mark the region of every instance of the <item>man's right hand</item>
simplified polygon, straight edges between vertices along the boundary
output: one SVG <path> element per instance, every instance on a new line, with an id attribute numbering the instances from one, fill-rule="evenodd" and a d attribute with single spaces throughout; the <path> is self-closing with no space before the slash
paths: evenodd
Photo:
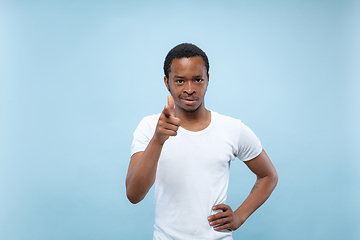
<path id="1" fill-rule="evenodd" d="M 144 151 L 133 154 L 130 161 L 126 181 L 126 186 L 127 196 L 130 202 L 135 204 L 143 200 L 155 181 L 158 162 L 162 150 L 162 146 L 169 136 L 177 136 L 177 131 L 180 125 L 180 119 L 174 116 L 174 101 L 172 97 L 168 95 L 168 104 L 164 108 L 159 118 L 153 138 L 152 138 Z"/>
<path id="2" fill-rule="evenodd" d="M 154 136 L 155 140 L 156 140 L 162 145 L 169 137 L 170 136 L 175 136 L 177 135 L 177 131 L 180 125 L 180 119 L 174 116 L 174 102 L 173 98 L 170 94 L 168 97 L 168 105 L 165 106 L 159 118 L 156 128 Z"/>

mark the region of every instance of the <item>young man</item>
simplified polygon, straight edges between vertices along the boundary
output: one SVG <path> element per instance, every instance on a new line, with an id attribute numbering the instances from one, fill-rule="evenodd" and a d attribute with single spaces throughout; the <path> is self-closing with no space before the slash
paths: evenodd
<path id="1" fill-rule="evenodd" d="M 209 63 L 206 54 L 193 44 L 180 44 L 172 49 L 166 57 L 164 65 L 164 82 L 171 95 L 168 98 L 168 103 L 160 114 L 149 116 L 143 119 L 134 133 L 134 137 L 131 149 L 132 154 L 126 179 L 127 198 L 134 204 L 141 201 L 155 182 L 155 222 L 154 239 L 232 239 L 232 231 L 238 229 L 254 211 L 262 205 L 270 195 L 277 183 L 277 172 L 262 147 L 260 141 L 250 129 L 240 121 L 206 109 L 204 99 L 209 80 Z M 236 157 L 243 161 L 258 178 L 251 192 L 244 202 L 234 212 L 231 207 L 225 204 L 228 186 L 230 161 Z"/>

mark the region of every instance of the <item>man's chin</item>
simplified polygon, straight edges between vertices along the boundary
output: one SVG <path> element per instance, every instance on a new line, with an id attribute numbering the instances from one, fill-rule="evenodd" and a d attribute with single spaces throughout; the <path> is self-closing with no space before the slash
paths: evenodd
<path id="1" fill-rule="evenodd" d="M 182 108 L 185 112 L 189 113 L 193 113 L 197 111 L 200 107 L 199 105 L 197 108 Z"/>

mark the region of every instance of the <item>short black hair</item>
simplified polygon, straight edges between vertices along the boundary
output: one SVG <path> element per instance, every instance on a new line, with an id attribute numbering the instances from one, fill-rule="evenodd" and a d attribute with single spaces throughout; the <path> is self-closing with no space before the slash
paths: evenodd
<path id="1" fill-rule="evenodd" d="M 176 46 L 169 51 L 165 59 L 164 64 L 164 73 L 167 78 L 169 78 L 169 74 L 172 60 L 175 59 L 180 59 L 184 57 L 188 58 L 192 57 L 199 56 L 204 60 L 205 66 L 207 70 L 207 75 L 209 72 L 209 63 L 208 58 L 204 51 L 203 52 L 200 48 L 193 44 L 189 43 L 183 43 Z"/>

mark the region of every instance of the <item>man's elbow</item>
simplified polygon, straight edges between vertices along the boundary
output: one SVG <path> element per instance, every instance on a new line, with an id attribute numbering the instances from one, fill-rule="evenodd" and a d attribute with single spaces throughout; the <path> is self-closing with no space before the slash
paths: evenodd
<path id="1" fill-rule="evenodd" d="M 140 196 L 129 193 L 129 191 L 126 192 L 128 200 L 133 204 L 136 204 L 142 201 L 145 198 L 142 196 Z"/>
<path id="2" fill-rule="evenodd" d="M 275 169 L 270 175 L 271 176 L 269 176 L 271 180 L 271 185 L 273 186 L 273 190 L 277 185 L 278 181 L 278 175 Z"/>
<path id="3" fill-rule="evenodd" d="M 136 204 L 140 202 L 142 200 L 140 200 L 136 198 L 134 198 L 127 196 L 128 200 L 133 204 Z"/>

